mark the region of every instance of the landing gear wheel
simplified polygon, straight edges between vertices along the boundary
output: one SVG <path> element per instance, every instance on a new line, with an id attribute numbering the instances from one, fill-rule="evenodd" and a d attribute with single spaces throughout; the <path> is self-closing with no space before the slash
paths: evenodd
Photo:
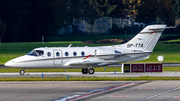
<path id="1" fill-rule="evenodd" d="M 94 74 L 95 70 L 92 68 L 89 69 L 89 74 Z"/>
<path id="2" fill-rule="evenodd" d="M 21 74 L 19 75 L 24 75 L 25 73 L 26 72 L 22 69 L 22 71 L 21 69 L 19 73 Z"/>
<path id="3" fill-rule="evenodd" d="M 83 68 L 82 71 L 83 74 L 87 74 L 89 72 L 87 68 Z"/>

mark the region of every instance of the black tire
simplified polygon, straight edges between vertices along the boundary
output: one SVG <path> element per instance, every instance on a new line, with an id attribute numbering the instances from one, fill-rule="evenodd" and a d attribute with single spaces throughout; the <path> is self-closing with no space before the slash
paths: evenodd
<path id="1" fill-rule="evenodd" d="M 20 70 L 19 74 L 20 72 L 20 75 L 24 75 L 25 73 L 25 71 L 24 70 Z"/>
<path id="2" fill-rule="evenodd" d="M 87 74 L 88 73 L 88 69 L 87 68 L 83 68 L 82 70 L 82 74 Z"/>
<path id="3" fill-rule="evenodd" d="M 89 69 L 89 74 L 94 74 L 95 70 L 92 68 Z"/>

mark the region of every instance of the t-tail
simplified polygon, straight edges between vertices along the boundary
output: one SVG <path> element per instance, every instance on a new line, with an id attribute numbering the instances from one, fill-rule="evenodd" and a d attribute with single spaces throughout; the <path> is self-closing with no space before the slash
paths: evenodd
<path id="1" fill-rule="evenodd" d="M 124 44 L 120 45 L 123 46 L 125 48 L 135 50 L 141 50 L 145 52 L 152 52 L 154 48 L 162 33 L 164 29 L 169 28 L 171 27 L 166 27 L 166 25 L 150 25 L 146 27 L 132 39 L 128 42 Z"/>

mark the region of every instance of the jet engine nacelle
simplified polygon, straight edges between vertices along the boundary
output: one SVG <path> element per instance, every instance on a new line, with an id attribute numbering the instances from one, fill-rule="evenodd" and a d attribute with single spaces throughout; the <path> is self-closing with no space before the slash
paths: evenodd
<path id="1" fill-rule="evenodd" d="M 114 50 L 106 49 L 97 49 L 99 50 L 95 50 L 95 56 L 99 57 L 98 58 L 106 60 L 113 59 L 115 58 L 115 51 Z"/>

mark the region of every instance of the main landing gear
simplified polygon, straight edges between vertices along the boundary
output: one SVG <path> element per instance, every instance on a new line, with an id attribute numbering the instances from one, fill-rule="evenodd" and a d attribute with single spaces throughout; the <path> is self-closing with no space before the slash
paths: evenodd
<path id="1" fill-rule="evenodd" d="M 86 73 L 93 74 L 94 74 L 95 70 L 93 68 L 87 69 L 89 68 L 83 68 L 82 71 L 83 74 L 88 74 Z"/>
<path id="2" fill-rule="evenodd" d="M 21 74 L 19 75 L 24 75 L 25 73 L 26 72 L 22 69 L 22 71 L 21 69 L 19 73 Z"/>

